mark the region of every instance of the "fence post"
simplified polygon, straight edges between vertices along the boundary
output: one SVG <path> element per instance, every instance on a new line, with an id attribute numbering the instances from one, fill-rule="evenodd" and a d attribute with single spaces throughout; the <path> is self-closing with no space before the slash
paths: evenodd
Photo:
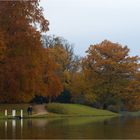
<path id="1" fill-rule="evenodd" d="M 16 115 L 16 110 L 12 110 L 12 116 L 15 117 Z"/>
<path id="2" fill-rule="evenodd" d="M 23 118 L 23 110 L 21 110 L 20 113 L 21 118 Z"/>
<path id="3" fill-rule="evenodd" d="M 5 115 L 7 118 L 8 113 L 6 109 L 5 111 Z"/>

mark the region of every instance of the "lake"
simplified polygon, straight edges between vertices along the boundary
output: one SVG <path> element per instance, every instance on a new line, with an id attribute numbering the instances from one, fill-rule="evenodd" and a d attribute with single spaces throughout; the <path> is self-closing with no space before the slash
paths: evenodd
<path id="1" fill-rule="evenodd" d="M 15 120 L 0 120 L 0 138 L 3 139 L 12 139 L 10 138 L 17 139 L 48 139 L 74 139 L 72 138 L 78 139 L 82 139 L 80 138 L 87 139 L 100 139 L 118 139 L 116 138 L 122 139 L 120 138 L 129 139 L 135 139 L 140 138 L 140 118 L 136 117 L 123 117 L 109 118 L 97 117 L 99 118 L 93 117 L 69 117 L 71 118 L 50 119 L 35 119 Z"/>

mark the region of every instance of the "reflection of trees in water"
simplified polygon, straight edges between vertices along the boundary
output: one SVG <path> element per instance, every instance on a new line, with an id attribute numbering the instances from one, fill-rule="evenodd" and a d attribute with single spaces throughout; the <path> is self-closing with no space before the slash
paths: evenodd
<path id="1" fill-rule="evenodd" d="M 48 120 L 46 119 L 35 119 L 31 120 L 33 119 L 28 119 L 27 121 L 27 125 L 29 128 L 34 127 L 40 127 L 38 128 L 42 127 L 46 127 L 48 123 Z"/>
<path id="2" fill-rule="evenodd" d="M 32 121 L 33 120 L 29 119 L 27 121 L 27 125 L 30 129 L 32 126 Z"/>
<path id="3" fill-rule="evenodd" d="M 7 140 L 7 119 L 4 123 L 5 127 L 5 137 Z"/>
<path id="4" fill-rule="evenodd" d="M 117 139 L 130 138 L 140 138 L 140 132 L 139 134 L 140 126 L 140 118 L 129 117 L 129 118 L 124 117 L 120 117 L 98 121 L 94 121 L 95 117 L 93 118 L 84 118 L 80 118 L 76 118 L 53 119 L 25 119 L 21 121 L 22 120 L 8 120 L 0 121 L 0 139 L 12 139 L 10 138 L 17 139 L 28 139 L 26 138 L 35 139 L 48 139 L 46 138 L 55 139 L 65 139 L 69 138 L 73 139 L 82 139 L 80 138 L 86 139 L 90 138 L 91 139 L 95 138 L 96 139 L 104 139 L 104 138 L 108 139 L 112 139 L 119 138 Z"/>
<path id="5" fill-rule="evenodd" d="M 109 121 L 108 120 L 104 120 L 103 123 L 104 125 L 108 125 Z"/>

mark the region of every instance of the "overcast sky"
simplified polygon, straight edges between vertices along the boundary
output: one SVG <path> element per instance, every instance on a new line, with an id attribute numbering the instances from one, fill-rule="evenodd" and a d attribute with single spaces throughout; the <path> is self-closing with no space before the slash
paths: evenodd
<path id="1" fill-rule="evenodd" d="M 94 44 L 99 43 L 104 40 L 107 39 L 114 42 L 117 42 L 123 45 L 127 45 L 131 50 L 131 55 L 140 55 L 140 0 L 41 0 L 41 6 L 43 6 L 44 10 L 45 17 L 49 20 L 50 24 L 49 28 L 51 29 L 47 33 L 48 35 L 53 34 L 64 37 L 66 39 L 71 43 L 73 43 L 75 47 L 75 53 L 78 55 L 84 56 L 86 51 L 90 45 L 90 44 Z"/>

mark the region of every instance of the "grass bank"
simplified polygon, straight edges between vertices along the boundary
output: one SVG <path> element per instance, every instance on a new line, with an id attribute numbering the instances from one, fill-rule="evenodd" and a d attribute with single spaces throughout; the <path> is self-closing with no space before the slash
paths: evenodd
<path id="1" fill-rule="evenodd" d="M 2 119 L 7 118 L 4 115 L 4 110 L 7 109 L 8 111 L 8 118 L 12 118 L 11 113 L 14 108 L 17 112 L 17 115 L 20 115 L 20 110 L 22 109 L 24 112 L 24 118 L 39 118 L 56 117 L 72 117 L 76 116 L 81 117 L 85 117 L 103 116 L 117 116 L 118 114 L 105 110 L 97 109 L 88 106 L 76 104 L 67 104 L 55 103 L 51 103 L 49 104 L 45 104 L 45 107 L 47 111 L 47 114 L 45 111 L 44 113 L 40 112 L 37 113 L 35 112 L 34 111 L 32 116 L 28 116 L 27 113 L 27 106 L 28 108 L 29 104 L 1 104 L 0 107 L 0 118 Z M 34 104 L 33 106 L 33 111 L 34 109 Z M 43 104 L 42 106 L 44 106 Z"/>
<path id="2" fill-rule="evenodd" d="M 64 104 L 56 103 L 52 103 L 47 105 L 47 109 L 48 111 L 53 113 L 65 115 L 76 116 L 113 116 L 118 114 L 116 113 L 114 113 L 106 110 L 96 109 L 88 106 L 77 104 Z"/>

